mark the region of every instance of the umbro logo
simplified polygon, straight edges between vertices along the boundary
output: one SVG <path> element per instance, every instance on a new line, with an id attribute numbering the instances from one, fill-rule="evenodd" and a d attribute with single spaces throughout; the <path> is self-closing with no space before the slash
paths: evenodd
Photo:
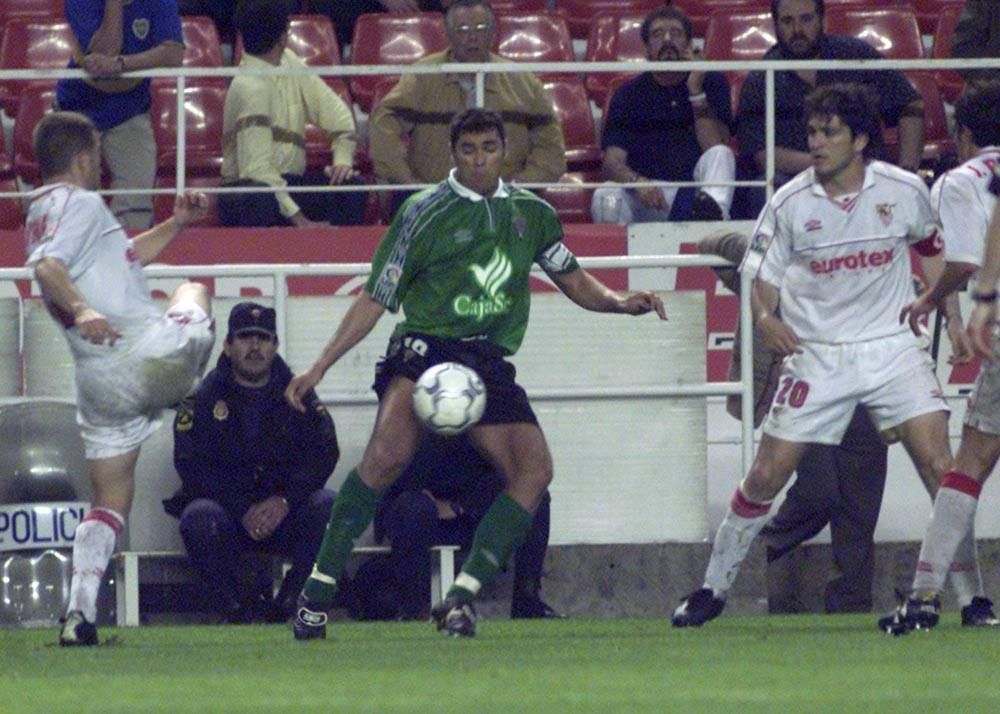
<path id="1" fill-rule="evenodd" d="M 822 222 L 818 219 L 809 219 L 805 224 L 805 232 L 812 232 L 817 231 L 822 229 Z"/>

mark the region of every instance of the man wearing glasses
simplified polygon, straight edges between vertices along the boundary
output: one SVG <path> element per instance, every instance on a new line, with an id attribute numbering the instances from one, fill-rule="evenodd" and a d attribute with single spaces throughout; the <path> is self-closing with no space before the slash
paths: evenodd
<path id="1" fill-rule="evenodd" d="M 434 73 L 404 75 L 399 82 L 373 110 L 369 125 L 371 152 L 376 173 L 382 181 L 399 184 L 438 183 L 446 178 L 451 167 L 450 122 L 455 113 L 476 106 L 475 74 Z M 501 172 L 504 182 L 556 182 L 566 170 L 565 149 L 561 129 L 551 103 L 541 83 L 532 73 L 487 73 L 484 84 L 484 108 L 502 114 L 506 136 L 506 158 Z M 507 62 L 491 51 L 496 37 L 496 19 L 487 0 L 457 0 L 448 7 L 445 19 L 449 48 L 420 60 L 422 64 Z M 398 191 L 392 207 L 396 209 L 408 193 Z"/>

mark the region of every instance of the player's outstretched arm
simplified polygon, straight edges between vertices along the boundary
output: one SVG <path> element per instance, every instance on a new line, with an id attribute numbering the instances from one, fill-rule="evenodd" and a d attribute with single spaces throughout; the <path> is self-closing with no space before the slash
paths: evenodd
<path id="1" fill-rule="evenodd" d="M 968 322 L 968 330 L 976 352 L 987 359 L 994 359 L 993 346 L 993 337 L 997 316 L 997 284 L 1000 279 L 1000 202 L 994 208 L 988 229 L 985 261 L 979 272 L 977 284 L 972 293 L 972 297 L 976 304 Z"/>
<path id="2" fill-rule="evenodd" d="M 354 300 L 331 339 L 324 348 L 320 355 L 309 369 L 293 378 L 286 390 L 285 397 L 290 405 L 301 412 L 305 412 L 304 397 L 306 393 L 320 382 L 328 369 L 360 341 L 369 334 L 386 309 L 382 304 L 374 300 L 366 291 L 362 291 Z"/>
<path id="3" fill-rule="evenodd" d="M 175 199 L 174 216 L 133 238 L 133 248 L 141 263 L 146 266 L 151 262 L 188 226 L 204 217 L 207 212 L 208 202 L 205 194 L 198 192 L 186 192 Z"/>
<path id="4" fill-rule="evenodd" d="M 613 312 L 637 315 L 654 312 L 664 321 L 667 317 L 661 298 L 656 293 L 649 291 L 639 291 L 628 293 L 622 293 L 610 289 L 582 267 L 567 273 L 548 273 L 550 277 L 564 294 L 577 304 L 586 309 L 598 312 Z"/>
<path id="5" fill-rule="evenodd" d="M 46 300 L 59 311 L 71 317 L 74 325 L 83 338 L 95 344 L 100 344 L 107 340 L 112 347 L 121 334 L 110 323 L 105 316 L 89 306 L 88 302 L 72 280 L 64 265 L 59 259 L 52 257 L 45 257 L 38 262 L 34 271 Z"/>

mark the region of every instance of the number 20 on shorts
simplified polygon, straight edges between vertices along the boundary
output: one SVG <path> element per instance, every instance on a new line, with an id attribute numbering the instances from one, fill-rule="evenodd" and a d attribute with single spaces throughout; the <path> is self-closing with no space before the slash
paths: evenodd
<path id="1" fill-rule="evenodd" d="M 800 407 L 804 404 L 809 392 L 809 387 L 808 383 L 800 380 L 795 380 L 790 377 L 784 377 L 779 387 L 774 400 L 778 405 L 787 405 L 794 408 Z"/>

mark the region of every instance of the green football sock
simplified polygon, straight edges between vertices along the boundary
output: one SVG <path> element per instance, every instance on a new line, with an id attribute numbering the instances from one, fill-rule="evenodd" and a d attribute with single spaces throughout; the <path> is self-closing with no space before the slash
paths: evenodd
<path id="1" fill-rule="evenodd" d="M 361 535 L 373 518 L 383 494 L 367 486 L 360 478 L 356 469 L 352 469 L 343 483 L 331 510 L 330 520 L 316 558 L 313 572 L 306 581 L 303 592 L 309 600 L 328 605 L 336 594 L 336 581 L 342 574 L 352 551 L 355 539 Z"/>
<path id="2" fill-rule="evenodd" d="M 501 493 L 491 505 L 477 527 L 470 553 L 448 594 L 464 602 L 471 601 L 478 593 L 479 589 L 490 581 L 524 539 L 533 519 L 533 515 L 524 509 L 506 493 Z"/>

